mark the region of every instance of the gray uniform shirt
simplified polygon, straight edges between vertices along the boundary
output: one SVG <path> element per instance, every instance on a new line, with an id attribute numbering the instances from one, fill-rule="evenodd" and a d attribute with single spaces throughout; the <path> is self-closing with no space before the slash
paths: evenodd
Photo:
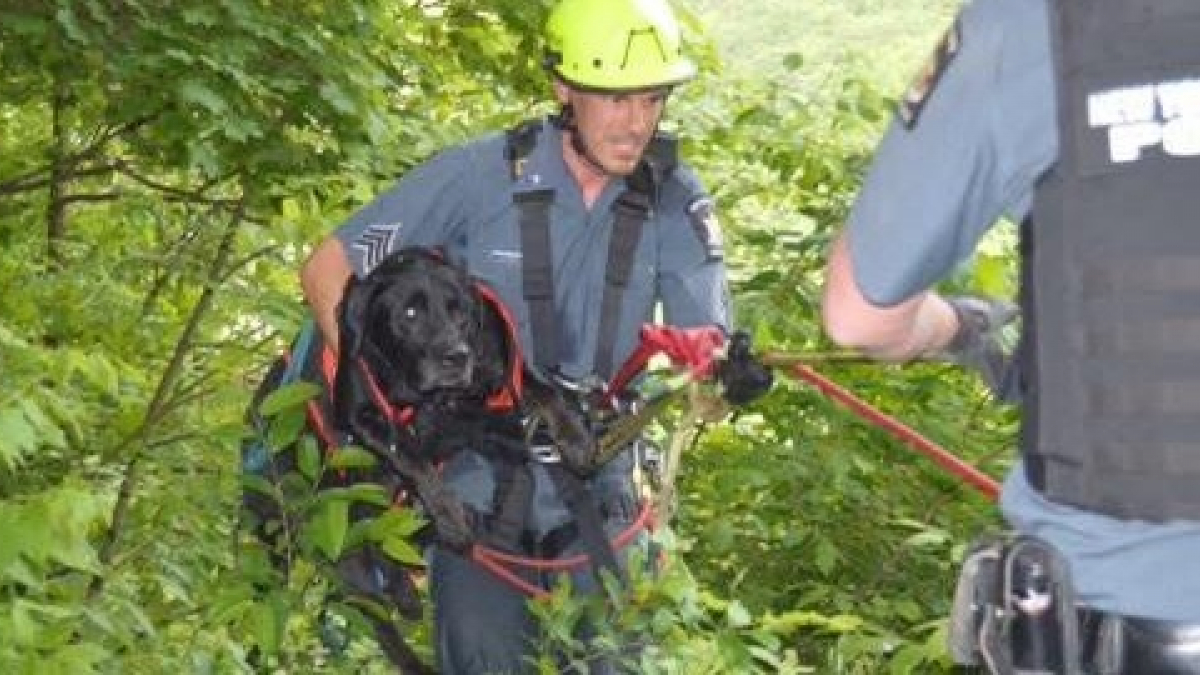
<path id="1" fill-rule="evenodd" d="M 1004 214 L 1019 222 L 1029 213 L 1036 181 L 1054 162 L 1058 151 L 1054 81 L 1046 0 L 973 0 L 960 14 L 960 44 L 910 130 L 895 121 L 880 145 L 848 223 L 850 248 L 857 284 L 871 303 L 892 306 L 933 284 L 970 255 L 982 235 Z M 1043 537 L 1060 549 L 1068 559 L 1082 603 L 1126 615 L 1193 621 L 1200 621 L 1200 522 L 1176 522 L 1161 524 L 1118 520 L 1047 501 L 1029 485 L 1019 462 L 1004 483 L 1001 505 L 1006 518 L 1020 531 Z"/>
<path id="2" fill-rule="evenodd" d="M 582 378 L 593 373 L 613 216 L 611 206 L 624 189 L 624 181 L 612 181 L 589 210 L 562 157 L 562 133 L 547 122 L 528 155 L 520 178 L 514 182 L 505 152 L 505 135 L 497 133 L 444 151 L 406 174 L 393 188 L 355 214 L 336 232 L 361 277 L 390 252 L 407 245 L 438 246 L 455 262 L 465 264 L 470 273 L 490 285 L 513 313 L 524 355 L 531 354 L 530 320 L 522 291 L 522 249 L 514 193 L 550 188 L 556 192 L 550 209 L 552 262 L 559 329 L 560 368 L 567 377 Z M 709 254 L 688 209 L 708 198 L 702 185 L 690 168 L 680 164 L 661 185 L 659 198 L 646 222 L 622 302 L 614 352 L 614 367 L 619 367 L 637 346 L 640 326 L 655 319 L 655 307 L 661 304 L 663 322 L 682 327 L 713 325 L 728 328 L 729 306 L 724 261 Z M 490 507 L 494 484 L 483 458 L 473 453 L 461 453 L 443 475 L 464 500 L 482 510 Z M 545 532 L 564 522 L 568 516 L 546 474 L 537 466 L 533 528 Z M 598 494 L 622 492 L 633 459 L 623 455 L 596 478 Z"/>

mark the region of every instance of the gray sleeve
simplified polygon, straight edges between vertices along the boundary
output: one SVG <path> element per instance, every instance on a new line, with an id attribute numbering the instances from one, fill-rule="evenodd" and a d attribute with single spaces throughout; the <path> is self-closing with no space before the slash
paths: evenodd
<path id="1" fill-rule="evenodd" d="M 670 325 L 686 327 L 717 325 L 727 330 L 730 326 L 730 301 L 715 205 L 694 173 L 685 166 L 679 166 L 664 189 L 663 208 L 659 216 L 659 293 L 663 307 L 663 320 Z"/>
<path id="2" fill-rule="evenodd" d="M 1044 0 L 978 0 L 966 6 L 958 19 L 959 45 L 910 127 L 895 119 L 877 150 L 860 193 L 852 209 L 848 229 L 855 279 L 867 299 L 878 306 L 891 306 L 934 284 L 970 255 L 980 238 L 1004 213 L 1020 220 L 1028 211 L 1034 182 L 1053 161 L 1057 146 L 1047 15 Z"/>
<path id="3" fill-rule="evenodd" d="M 464 222 L 471 179 L 469 173 L 474 164 L 471 160 L 472 145 L 446 150 L 410 171 L 392 188 L 358 211 L 336 231 L 335 235 L 343 244 L 356 275 L 364 275 L 389 253 L 408 245 L 439 246 L 447 244 Z"/>

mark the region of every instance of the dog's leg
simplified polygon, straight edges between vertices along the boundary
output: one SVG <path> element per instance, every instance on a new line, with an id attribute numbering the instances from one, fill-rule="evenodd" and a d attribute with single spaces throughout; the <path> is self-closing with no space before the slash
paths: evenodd
<path id="1" fill-rule="evenodd" d="M 474 538 L 463 503 L 448 488 L 437 474 L 432 465 L 427 462 L 410 457 L 405 453 L 388 454 L 393 469 L 412 482 L 418 498 L 425 508 L 436 530 L 439 542 L 458 552 L 465 552 L 474 542 Z"/>
<path id="2" fill-rule="evenodd" d="M 557 389 L 538 383 L 528 385 L 526 400 L 529 406 L 531 416 L 545 424 L 549 435 L 567 467 L 583 476 L 589 474 L 596 466 L 595 459 L 597 451 L 596 440 L 586 427 L 578 414 L 572 411 Z"/>

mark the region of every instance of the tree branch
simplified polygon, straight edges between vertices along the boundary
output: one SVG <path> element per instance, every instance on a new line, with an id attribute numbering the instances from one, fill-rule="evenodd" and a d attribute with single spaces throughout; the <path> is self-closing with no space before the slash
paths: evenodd
<path id="1" fill-rule="evenodd" d="M 100 158 L 105 147 L 113 140 L 131 133 L 151 122 L 160 113 L 153 113 L 119 125 L 109 127 L 93 136 L 88 146 L 77 152 L 63 154 L 59 160 L 63 166 L 68 167 L 63 175 L 69 178 L 97 175 L 115 170 L 122 160 L 114 160 L 83 169 L 73 168 L 87 161 Z M 54 166 L 44 166 L 0 182 L 0 196 L 7 196 L 45 188 L 51 184 Z"/>
<path id="2" fill-rule="evenodd" d="M 209 269 L 209 273 L 201 294 L 176 343 L 174 351 L 161 377 L 141 423 L 129 442 L 140 441 L 140 445 L 126 464 L 111 517 L 109 529 L 98 551 L 98 561 L 105 566 L 113 559 L 135 492 L 139 488 L 143 461 L 147 455 L 149 431 L 163 418 L 170 394 L 186 369 L 185 362 L 192 349 L 202 321 L 210 309 L 219 284 L 218 270 L 224 269 L 233 251 L 237 233 L 244 222 L 244 205 L 240 203 L 231 215 Z M 95 599 L 104 588 L 104 577 L 97 575 L 89 586 L 87 596 L 89 600 Z"/>
<path id="3" fill-rule="evenodd" d="M 221 282 L 228 281 L 234 274 L 254 261 L 265 257 L 275 252 L 281 248 L 281 244 L 274 244 L 262 248 L 232 263 L 228 269 L 221 275 Z"/>
<path id="4" fill-rule="evenodd" d="M 105 193 L 96 193 L 90 194 L 84 193 L 67 195 L 60 198 L 60 202 L 64 205 L 67 205 L 78 202 L 108 202 L 118 200 L 121 195 L 119 191 L 114 191 Z"/>
<path id="5" fill-rule="evenodd" d="M 0 197 L 47 188 L 51 182 L 51 167 L 44 167 L 29 172 L 23 175 L 0 183 Z M 115 160 L 82 168 L 72 167 L 65 169 L 62 175 L 69 180 L 70 179 L 94 176 L 110 173 L 116 169 L 119 160 Z"/>
<path id="6" fill-rule="evenodd" d="M 0 182 L 0 196 L 6 196 L 43 188 L 49 184 L 50 167 L 42 167 Z"/>

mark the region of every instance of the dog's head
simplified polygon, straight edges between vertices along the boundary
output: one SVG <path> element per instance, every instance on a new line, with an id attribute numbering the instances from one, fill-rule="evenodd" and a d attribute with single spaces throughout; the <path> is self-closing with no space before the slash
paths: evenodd
<path id="1" fill-rule="evenodd" d="M 349 415 L 350 430 L 356 432 L 354 419 L 362 414 L 361 407 L 379 407 L 369 399 L 372 386 L 377 388 L 391 406 L 413 406 L 432 399 L 482 399 L 505 384 L 507 372 L 505 328 L 495 325 L 494 311 L 488 307 L 467 274 L 423 248 L 405 248 L 387 257 L 363 279 L 353 278 L 347 284 L 339 310 L 339 362 L 335 398 Z"/>

